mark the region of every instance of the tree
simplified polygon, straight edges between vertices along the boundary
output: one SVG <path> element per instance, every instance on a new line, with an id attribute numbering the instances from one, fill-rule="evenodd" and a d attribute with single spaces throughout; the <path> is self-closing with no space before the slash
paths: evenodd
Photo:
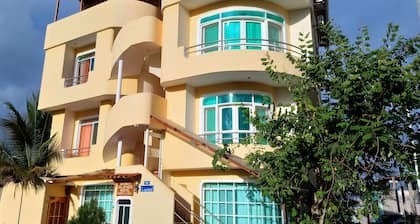
<path id="1" fill-rule="evenodd" d="M 61 156 L 54 141 L 54 136 L 50 137 L 50 130 L 52 118 L 49 113 L 37 110 L 38 102 L 38 97 L 32 94 L 32 97 L 26 101 L 26 115 L 21 115 L 14 105 L 9 102 L 5 103 L 9 113 L 7 118 L 0 119 L 0 127 L 4 130 L 5 138 L 0 145 L 0 186 L 11 183 L 15 184 L 21 188 L 21 194 L 18 221 L 20 220 L 23 192 L 31 188 L 38 190 L 45 186 L 45 182 L 44 178 L 55 173 L 53 164 L 61 160 Z"/>
<path id="2" fill-rule="evenodd" d="M 105 222 L 105 212 L 103 208 L 99 207 L 97 201 L 93 200 L 87 203 L 86 203 L 79 208 L 77 212 L 77 216 L 76 217 L 72 217 L 70 221 L 69 220 L 69 224 L 101 224 Z"/>
<path id="3" fill-rule="evenodd" d="M 369 41 L 368 28 L 362 27 L 360 35 L 353 44 L 336 28 L 329 24 L 323 28 L 329 44 L 318 53 L 313 53 L 311 42 L 302 35 L 301 55 L 297 57 L 289 54 L 288 58 L 302 74 L 302 79 L 287 80 L 294 99 L 294 105 L 276 105 L 275 113 L 270 119 L 255 117 L 254 122 L 261 138 L 267 139 L 274 151 L 258 151 L 249 155 L 246 160 L 255 168 L 260 170 L 256 183 L 264 193 L 278 202 L 283 202 L 288 210 L 292 223 L 351 223 L 354 218 L 371 214 L 378 214 L 377 191 L 383 191 L 389 176 L 398 175 L 403 180 L 411 181 L 415 178 L 413 154 L 420 152 L 419 141 L 420 106 L 419 75 L 420 67 L 420 35 L 410 39 L 397 36 L 398 26 L 389 25 L 386 36 L 378 49 L 372 49 Z M 276 71 L 275 63 L 269 56 L 261 60 L 270 76 L 276 80 L 284 79 L 287 75 Z M 317 94 L 325 90 L 333 101 L 323 102 Z"/>

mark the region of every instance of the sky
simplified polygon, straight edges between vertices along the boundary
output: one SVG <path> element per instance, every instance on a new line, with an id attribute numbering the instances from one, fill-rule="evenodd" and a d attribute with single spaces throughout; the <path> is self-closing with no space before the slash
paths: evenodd
<path id="1" fill-rule="evenodd" d="M 55 0 L 2 0 L 2 7 L 0 7 L 0 78 L 0 103 L 9 101 L 22 110 L 25 104 L 25 100 L 33 92 L 37 92 L 40 86 L 44 56 L 43 45 L 46 26 L 53 21 L 55 4 Z M 400 25 L 400 32 L 403 36 L 412 37 L 420 33 L 420 18 L 416 4 L 417 0 L 330 0 L 330 19 L 343 30 L 346 35 L 352 40 L 359 34 L 359 27 L 366 25 L 369 29 L 373 45 L 378 46 L 386 31 L 387 24 L 391 22 Z M 61 0 L 61 17 L 72 14 L 77 9 L 78 0 Z M 5 107 L 0 104 L 0 117 L 5 117 Z"/>

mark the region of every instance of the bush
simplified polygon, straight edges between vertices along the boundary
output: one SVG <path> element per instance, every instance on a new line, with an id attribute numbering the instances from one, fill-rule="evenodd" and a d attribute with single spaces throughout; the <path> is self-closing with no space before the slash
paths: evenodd
<path id="1" fill-rule="evenodd" d="M 77 216 L 71 218 L 71 219 L 68 224 L 101 224 L 105 222 L 105 212 L 103 208 L 99 207 L 97 201 L 93 200 L 87 203 L 86 203 L 79 208 L 77 212 Z"/>

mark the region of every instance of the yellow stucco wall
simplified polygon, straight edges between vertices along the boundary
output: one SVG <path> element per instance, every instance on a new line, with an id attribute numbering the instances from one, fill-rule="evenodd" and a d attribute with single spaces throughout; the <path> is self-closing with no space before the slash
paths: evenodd
<path id="1" fill-rule="evenodd" d="M 22 205 L 21 210 L 20 221 L 21 224 L 28 224 L 41 223 L 42 216 L 44 207 L 44 200 L 45 188 L 40 190 L 36 191 L 32 189 L 24 190 L 23 193 L 22 204 L 20 202 L 21 198 L 22 189 L 20 187 L 13 184 L 8 184 L 3 188 L 0 203 L 0 224 L 13 224 L 18 223 L 19 209 L 21 204 Z"/>

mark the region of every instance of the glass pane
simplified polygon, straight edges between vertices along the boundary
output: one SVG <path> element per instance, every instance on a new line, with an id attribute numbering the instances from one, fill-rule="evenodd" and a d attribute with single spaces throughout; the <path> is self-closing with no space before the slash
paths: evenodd
<path id="1" fill-rule="evenodd" d="M 212 105 L 216 104 L 216 96 L 208 96 L 210 97 L 205 97 L 203 101 L 203 105 L 206 106 Z"/>
<path id="2" fill-rule="evenodd" d="M 206 134 L 205 137 L 206 140 L 214 144 L 216 143 L 216 134 Z"/>
<path id="3" fill-rule="evenodd" d="M 216 129 L 216 113 L 215 108 L 208 108 L 206 109 L 205 110 L 205 131 L 215 131 Z"/>
<path id="4" fill-rule="evenodd" d="M 218 46 L 218 40 L 219 34 L 218 27 L 218 23 L 214 23 L 206 26 L 203 29 L 203 40 L 205 49 L 204 51 L 205 53 L 213 51 L 217 51 L 218 49 L 217 44 Z M 215 47 L 210 47 L 210 46 L 214 46 Z"/>
<path id="5" fill-rule="evenodd" d="M 229 144 L 233 143 L 233 138 L 232 134 L 222 134 L 222 144 Z"/>
<path id="6" fill-rule="evenodd" d="M 238 110 L 238 129 L 241 130 L 250 130 L 249 110 L 249 108 L 245 107 L 239 107 Z"/>
<path id="7" fill-rule="evenodd" d="M 240 49 L 240 36 L 241 38 L 240 22 L 238 21 L 229 21 L 224 23 L 224 45 L 225 45 L 224 49 L 227 50 Z"/>
<path id="8" fill-rule="evenodd" d="M 124 224 L 129 224 L 130 209 L 130 207 L 125 207 L 124 222 Z"/>
<path id="9" fill-rule="evenodd" d="M 230 95 L 226 94 L 224 95 L 219 95 L 218 98 L 218 102 L 219 104 L 223 103 L 227 103 L 231 102 L 230 97 Z"/>
<path id="10" fill-rule="evenodd" d="M 247 102 L 252 103 L 252 94 L 233 94 L 233 102 Z"/>
<path id="11" fill-rule="evenodd" d="M 222 125 L 221 126 L 223 131 L 230 130 L 232 130 L 233 127 L 232 122 L 233 121 L 232 114 L 232 108 L 223 108 L 221 109 L 222 113 L 221 120 Z"/>
<path id="12" fill-rule="evenodd" d="M 269 23 L 268 26 L 268 32 L 269 46 L 270 44 L 269 50 L 276 51 L 280 51 L 281 49 L 285 47 L 281 45 L 282 38 L 281 27 L 278 25 L 273 23 Z"/>
<path id="13" fill-rule="evenodd" d="M 254 49 L 260 50 L 261 48 L 261 40 L 262 36 L 261 33 L 261 23 L 257 22 L 246 22 L 246 29 L 247 49 Z"/>
<path id="14" fill-rule="evenodd" d="M 119 207 L 118 212 L 118 224 L 123 224 L 123 219 L 122 218 L 124 214 L 124 212 L 123 207 Z"/>
<path id="15" fill-rule="evenodd" d="M 98 123 L 94 123 L 93 125 L 92 138 L 92 145 L 96 144 L 97 139 Z"/>
<path id="16" fill-rule="evenodd" d="M 236 220 L 236 224 L 248 224 L 248 218 L 244 217 L 237 217 Z"/>

